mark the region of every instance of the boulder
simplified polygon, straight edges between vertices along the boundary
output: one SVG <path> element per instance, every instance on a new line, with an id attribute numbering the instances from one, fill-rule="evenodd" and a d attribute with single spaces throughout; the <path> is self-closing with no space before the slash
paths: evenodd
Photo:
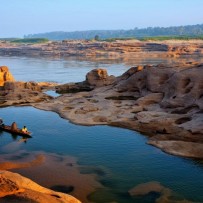
<path id="1" fill-rule="evenodd" d="M 93 69 L 93 70 L 88 73 L 87 73 L 86 77 L 86 81 L 89 85 L 93 86 L 98 87 L 104 86 L 112 84 L 115 80 L 116 78 L 113 76 L 109 76 L 106 69 Z"/>
<path id="2" fill-rule="evenodd" d="M 15 80 L 11 73 L 10 72 L 8 67 L 6 66 L 0 66 L 0 86 L 3 86 L 6 81 L 15 81 Z"/>
<path id="3" fill-rule="evenodd" d="M 56 88 L 56 92 L 59 93 L 73 93 L 87 91 L 92 91 L 94 88 L 99 87 L 110 85 L 115 81 L 116 77 L 114 76 L 109 76 L 106 70 L 104 69 L 95 69 L 87 73 L 85 81 L 76 83 L 69 83 L 57 86 Z"/>

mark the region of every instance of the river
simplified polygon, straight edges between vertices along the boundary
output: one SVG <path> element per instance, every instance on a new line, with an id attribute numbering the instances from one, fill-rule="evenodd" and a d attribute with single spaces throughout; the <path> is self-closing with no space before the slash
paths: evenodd
<path id="1" fill-rule="evenodd" d="M 29 153 L 39 152 L 43 154 L 50 153 L 54 153 L 60 156 L 71 156 L 76 157 L 81 173 L 95 173 L 98 181 L 105 187 L 97 190 L 88 196 L 89 200 L 100 203 L 112 202 L 127 203 L 135 202 L 142 203 L 153 203 L 157 197 L 163 195 L 157 192 L 150 192 L 148 195 L 131 197 L 128 191 L 139 184 L 155 181 L 170 189 L 172 198 L 177 201 L 185 199 L 196 202 L 203 202 L 203 164 L 201 161 L 188 159 L 169 155 L 156 148 L 146 144 L 147 138 L 139 133 L 130 130 L 106 126 L 94 126 L 90 127 L 75 125 L 59 117 L 56 113 L 39 110 L 32 107 L 9 107 L 0 109 L 0 117 L 4 118 L 5 123 L 9 124 L 16 120 L 19 126 L 27 125 L 32 132 L 33 138 L 21 143 L 21 137 L 14 137 L 5 132 L 1 132 L 0 137 L 0 151 L 1 157 L 11 155 L 10 160 L 17 160 L 16 154 L 22 151 L 26 157 L 26 152 Z M 17 80 L 51 81 L 61 83 L 75 81 L 80 81 L 84 79 L 86 72 L 94 68 L 103 67 L 108 69 L 110 74 L 119 75 L 129 68 L 127 64 L 111 62 L 105 63 L 77 60 L 73 60 L 36 58 L 0 57 L 1 65 L 7 65 Z M 18 171 L 26 176 L 26 170 Z M 48 180 L 44 180 L 44 186 L 46 186 Z M 81 166 L 90 166 L 85 169 Z M 75 196 L 80 198 L 80 193 Z"/>

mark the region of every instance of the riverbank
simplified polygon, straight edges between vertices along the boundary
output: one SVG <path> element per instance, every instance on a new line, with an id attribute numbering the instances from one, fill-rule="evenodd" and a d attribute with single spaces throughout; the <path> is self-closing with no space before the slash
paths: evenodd
<path id="1" fill-rule="evenodd" d="M 152 66 L 143 66 L 133 67 L 119 77 L 109 76 L 105 69 L 95 69 L 88 73 L 84 82 L 66 84 L 57 86 L 47 83 L 38 83 L 6 82 L 1 92 L 2 96 L 1 106 L 22 105 L 31 105 L 37 108 L 56 112 L 62 117 L 69 120 L 74 123 L 84 125 L 108 125 L 126 128 L 141 132 L 149 137 L 148 143 L 157 147 L 168 153 L 179 156 L 203 159 L 203 151 L 201 150 L 203 146 L 203 129 L 202 98 L 203 90 L 202 86 L 203 64 L 192 65 L 188 64 L 183 66 L 168 67 L 164 65 Z M 54 98 L 43 93 L 43 88 L 56 88 L 57 92 L 62 93 L 61 96 Z"/>
<path id="2" fill-rule="evenodd" d="M 33 104 L 33 106 L 44 110 L 48 110 L 56 112 L 62 117 L 68 119 L 74 123 L 84 125 L 111 125 L 130 129 L 141 132 L 149 137 L 148 143 L 157 147 L 170 154 L 186 157 L 203 159 L 203 153 L 202 149 L 203 145 L 203 130 L 202 97 L 203 89 L 201 85 L 202 83 L 203 66 L 201 65 L 190 65 L 182 67 L 148 66 L 144 66 L 134 67 L 130 69 L 120 77 L 109 76 L 105 70 L 100 69 L 94 70 L 87 74 L 86 81 L 80 83 L 60 85 L 56 87 L 57 91 L 63 95 L 45 102 L 37 103 Z"/>
<path id="3" fill-rule="evenodd" d="M 44 56 L 67 57 L 74 56 L 90 58 L 97 57 L 108 57 L 114 59 L 122 58 L 123 59 L 127 58 L 131 58 L 136 55 L 142 57 L 162 57 L 160 58 L 169 57 L 179 57 L 184 56 L 191 57 L 201 57 L 203 54 L 203 40 L 177 40 L 155 41 L 150 41 L 128 40 L 117 40 L 112 42 L 102 41 L 80 40 L 65 40 L 61 41 L 51 41 L 44 43 L 35 44 L 27 43 L 13 43 L 6 41 L 0 41 L 0 55 L 5 56 Z"/>
<path id="4" fill-rule="evenodd" d="M 202 68 L 202 64 L 188 64 L 184 66 L 179 66 L 169 67 L 161 65 L 155 66 L 143 66 L 133 67 L 119 77 L 109 76 L 105 70 L 101 69 L 94 70 L 88 73 L 84 82 L 67 84 L 58 86 L 50 83 L 20 82 L 14 82 L 12 76 L 9 81 L 4 81 L 4 85 L 1 89 L 1 107 L 16 105 L 30 105 L 40 109 L 57 112 L 62 117 L 68 119 L 74 123 L 85 125 L 109 125 L 132 129 L 141 132 L 149 137 L 149 143 L 169 153 L 186 157 L 197 158 L 202 159 L 202 106 Z M 56 88 L 57 92 L 62 93 L 61 96 L 55 98 L 45 94 L 44 89 L 52 89 Z"/>

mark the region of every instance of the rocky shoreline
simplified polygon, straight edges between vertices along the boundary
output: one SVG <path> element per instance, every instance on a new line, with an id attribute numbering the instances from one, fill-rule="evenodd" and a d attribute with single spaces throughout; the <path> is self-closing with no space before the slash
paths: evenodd
<path id="1" fill-rule="evenodd" d="M 84 125 L 108 125 L 121 127 L 131 129 L 143 133 L 149 137 L 148 143 L 157 147 L 168 153 L 181 156 L 195 158 L 203 159 L 203 85 L 203 63 L 197 65 L 193 65 L 170 67 L 164 65 L 150 66 L 142 66 L 132 67 L 120 77 L 108 76 L 106 69 L 96 69 L 89 72 L 86 77 L 85 81 L 77 83 L 71 83 L 54 86 L 55 84 L 46 83 L 24 82 L 6 81 L 0 91 L 0 107 L 15 105 L 30 105 L 40 109 L 52 111 L 56 112 L 62 117 L 69 120 L 74 123 Z M 48 88 L 55 88 L 58 93 L 62 95 L 55 98 L 45 94 L 43 90 Z"/>
<path id="2" fill-rule="evenodd" d="M 203 40 L 178 40 L 156 41 L 150 42 L 152 41 L 126 40 L 117 40 L 112 42 L 104 41 L 80 40 L 65 40 L 61 41 L 50 41 L 47 43 L 34 44 L 24 43 L 11 43 L 7 41 L 0 41 L 0 55 L 7 56 L 45 56 L 56 56 L 60 57 L 81 56 L 88 58 L 97 57 L 122 58 L 126 58 L 137 56 L 144 57 L 143 56 L 170 57 L 178 57 L 182 56 L 193 57 L 201 57 L 203 54 Z"/>
<path id="3" fill-rule="evenodd" d="M 203 145 L 203 104 L 203 77 L 203 65 L 201 64 L 195 66 L 179 67 L 174 68 L 162 66 L 143 66 L 133 67 L 119 77 L 109 76 L 105 70 L 101 69 L 92 70 L 90 73 L 88 73 L 84 82 L 61 85 L 56 87 L 57 92 L 64 93 L 58 97 L 45 102 L 36 103 L 32 106 L 42 109 L 58 112 L 61 117 L 68 119 L 74 123 L 85 125 L 109 125 L 127 128 L 143 133 L 149 137 L 148 143 L 157 147 L 168 153 L 180 156 L 203 159 L 203 153 L 202 149 Z"/>
<path id="4" fill-rule="evenodd" d="M 153 145 L 170 154 L 199 159 L 203 159 L 203 77 L 203 64 L 189 63 L 184 65 L 168 66 L 162 64 L 155 66 L 149 65 L 132 67 L 120 77 L 109 76 L 105 69 L 96 69 L 89 72 L 86 76 L 86 80 L 82 82 L 59 85 L 51 83 L 22 82 L 16 81 L 6 66 L 0 67 L 0 107 L 23 105 L 29 105 L 41 109 L 56 112 L 62 117 L 76 124 L 87 125 L 106 125 L 122 127 L 137 131 L 149 137 L 148 144 Z M 43 199 L 47 198 L 53 202 L 80 202 L 74 198 L 43 188 L 32 181 L 10 172 L 4 171 L 0 171 L 0 180 L 3 186 L 0 197 L 11 195 L 21 199 L 32 200 L 37 196 Z M 55 90 L 62 95 L 56 97 L 49 96 L 44 91 L 49 89 Z M 21 179 L 22 184 L 18 183 Z"/>

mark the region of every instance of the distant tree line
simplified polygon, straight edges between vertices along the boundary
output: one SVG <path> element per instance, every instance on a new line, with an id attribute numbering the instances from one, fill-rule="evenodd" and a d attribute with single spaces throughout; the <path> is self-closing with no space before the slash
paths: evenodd
<path id="1" fill-rule="evenodd" d="M 75 39 L 97 39 L 102 40 L 112 38 L 137 38 L 137 39 L 150 37 L 163 36 L 187 36 L 191 37 L 198 36 L 203 36 L 203 24 L 199 24 L 195 25 L 180 26 L 164 27 L 151 27 L 140 29 L 136 28 L 128 30 L 95 30 L 85 31 L 63 32 L 62 31 L 43 33 L 37 34 L 33 34 L 25 35 L 24 38 L 47 38 L 50 40 L 54 40 Z"/>

